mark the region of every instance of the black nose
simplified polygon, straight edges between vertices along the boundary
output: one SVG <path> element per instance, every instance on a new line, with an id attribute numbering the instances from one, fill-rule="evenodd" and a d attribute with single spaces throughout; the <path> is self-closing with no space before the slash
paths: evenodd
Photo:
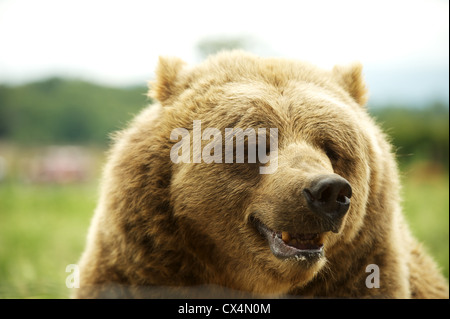
<path id="1" fill-rule="evenodd" d="M 348 181 L 340 176 L 335 174 L 331 174 L 329 175 L 321 175 L 315 178 L 311 183 L 309 187 L 304 189 L 303 193 L 311 210 L 318 215 L 325 218 L 334 225 L 339 225 L 342 218 L 348 211 L 350 204 L 350 199 L 352 195 L 352 189 Z M 335 228 L 332 230 L 338 232 Z"/>

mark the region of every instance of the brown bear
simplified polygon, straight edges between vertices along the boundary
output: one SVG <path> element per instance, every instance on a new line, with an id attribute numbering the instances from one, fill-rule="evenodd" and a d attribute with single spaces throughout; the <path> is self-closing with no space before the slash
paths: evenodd
<path id="1" fill-rule="evenodd" d="M 99 202 L 90 228 L 86 249 L 80 261 L 80 287 L 73 296 L 80 298 L 263 296 L 293 297 L 408 298 L 448 298 L 448 285 L 432 259 L 412 236 L 401 210 L 398 172 L 390 144 L 366 110 L 367 93 L 360 63 L 324 70 L 304 62 L 279 58 L 261 58 L 241 51 L 221 52 L 196 66 L 189 66 L 178 58 L 160 58 L 155 81 L 150 84 L 149 95 L 159 102 L 142 111 L 125 130 L 117 134 L 104 171 Z"/>

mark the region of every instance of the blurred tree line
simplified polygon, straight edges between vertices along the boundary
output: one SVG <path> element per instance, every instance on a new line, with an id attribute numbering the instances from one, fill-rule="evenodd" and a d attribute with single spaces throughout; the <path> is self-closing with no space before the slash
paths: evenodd
<path id="1" fill-rule="evenodd" d="M 70 143 L 102 145 L 106 145 L 109 139 L 108 133 L 124 127 L 130 119 L 149 103 L 146 96 L 147 91 L 146 87 L 122 88 L 111 88 L 76 80 L 66 80 L 58 78 L 52 78 L 46 80 L 15 87 L 0 86 L 0 139 L 27 146 Z"/>
<path id="2" fill-rule="evenodd" d="M 107 147 L 110 133 L 122 128 L 144 107 L 152 102 L 146 97 L 147 87 L 114 88 L 97 85 L 81 81 L 52 78 L 47 80 L 14 87 L 0 86 L 0 140 L 24 146 L 36 146 L 54 144 L 81 144 Z M 391 138 L 401 164 L 418 160 L 433 161 L 448 169 L 449 155 L 449 106 L 441 103 L 430 103 L 430 105 L 419 108 L 411 108 L 393 105 L 369 107 L 369 110 Z"/>
<path id="3" fill-rule="evenodd" d="M 405 106 L 387 105 L 380 107 L 369 108 L 369 110 L 390 137 L 393 144 L 397 157 L 401 164 L 406 164 L 416 161 L 427 161 L 442 165 L 447 171 L 449 167 L 449 106 L 439 102 L 433 102 L 421 108 L 409 108 Z"/>

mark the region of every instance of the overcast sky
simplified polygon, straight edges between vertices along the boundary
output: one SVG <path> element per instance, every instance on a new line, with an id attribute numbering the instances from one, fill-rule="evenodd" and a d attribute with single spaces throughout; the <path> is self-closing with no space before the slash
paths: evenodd
<path id="1" fill-rule="evenodd" d="M 310 1 L 278 0 L 272 1 L 232 0 L 222 1 L 200 0 L 179 1 L 171 0 L 150 1 L 136 0 L 0 0 L 0 83 L 17 83 L 54 75 L 78 77 L 113 85 L 127 85 L 143 83 L 151 78 L 159 55 L 176 55 L 191 63 L 200 61 L 195 46 L 204 37 L 241 36 L 252 38 L 258 54 L 304 59 L 326 67 L 355 60 L 361 61 L 366 67 L 367 76 L 393 69 L 404 70 L 417 69 L 434 71 L 448 77 L 449 41 L 449 2 L 444 0 L 318 0 Z"/>

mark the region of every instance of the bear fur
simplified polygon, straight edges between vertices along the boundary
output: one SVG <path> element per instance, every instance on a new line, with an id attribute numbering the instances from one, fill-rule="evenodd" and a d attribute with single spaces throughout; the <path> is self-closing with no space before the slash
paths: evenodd
<path id="1" fill-rule="evenodd" d="M 240 51 L 231 51 L 213 56 L 197 66 L 190 66 L 178 58 L 160 58 L 155 81 L 150 83 L 149 95 L 158 102 L 143 110 L 126 129 L 116 134 L 103 175 L 99 202 L 89 231 L 86 248 L 80 261 L 80 287 L 73 295 L 77 298 L 207 297 L 232 296 L 391 298 L 448 298 L 448 284 L 432 259 L 412 235 L 402 214 L 398 173 L 391 147 L 385 136 L 368 114 L 364 106 L 368 97 L 360 63 L 324 70 L 304 62 L 278 58 L 262 58 Z M 273 174 L 260 174 L 258 163 L 175 163 L 170 160 L 170 150 L 177 141 L 169 139 L 174 128 L 186 128 L 192 134 L 193 120 L 200 120 L 204 128 L 271 128 L 278 128 L 277 169 Z M 337 174 L 349 182 L 352 190 L 349 209 L 339 226 L 333 232 L 310 213 L 301 192 L 314 177 L 321 174 Z M 281 259 L 275 256 L 253 222 L 256 218 L 273 230 L 307 233 L 313 228 L 323 230 L 323 257 L 309 260 L 302 257 Z M 368 287 L 369 265 L 376 265 L 379 270 L 378 287 Z"/>

